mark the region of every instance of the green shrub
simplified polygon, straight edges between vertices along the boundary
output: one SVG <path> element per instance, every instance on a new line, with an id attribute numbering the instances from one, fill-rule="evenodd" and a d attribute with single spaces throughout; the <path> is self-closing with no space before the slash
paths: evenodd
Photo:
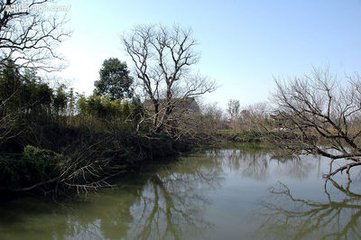
<path id="1" fill-rule="evenodd" d="M 58 154 L 50 150 L 42 149 L 29 145 L 24 148 L 23 155 L 23 160 L 28 170 L 29 176 L 29 181 L 42 181 L 47 179 L 53 177 L 57 171 L 57 164 L 61 159 L 61 155 Z"/>
<path id="2" fill-rule="evenodd" d="M 61 155 L 49 150 L 39 148 L 29 145 L 24 148 L 22 155 L 4 155 L 0 157 L 0 185 L 4 187 L 24 187 L 41 182 L 46 181 L 59 175 L 59 170 L 58 166 L 60 161 L 65 158 Z"/>

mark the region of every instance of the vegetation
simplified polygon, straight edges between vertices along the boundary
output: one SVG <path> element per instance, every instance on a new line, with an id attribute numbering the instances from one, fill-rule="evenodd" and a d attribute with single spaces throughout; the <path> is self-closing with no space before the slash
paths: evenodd
<path id="1" fill-rule="evenodd" d="M 166 130 L 171 136 L 179 134 L 173 123 L 175 118 L 174 113 L 182 113 L 188 110 L 185 108 L 180 108 L 178 104 L 190 99 L 215 90 L 215 83 L 202 76 L 194 73 L 193 66 L 198 62 L 199 57 L 195 50 L 196 42 L 192 37 L 191 30 L 182 28 L 178 26 L 170 28 L 163 26 L 138 26 L 130 33 L 123 38 L 123 42 L 126 50 L 133 62 L 135 67 L 137 77 L 140 83 L 145 99 L 148 99 L 150 105 L 147 109 L 148 115 L 152 122 L 152 130 L 155 134 Z M 179 118 L 179 115 L 175 117 Z"/>
<path id="2" fill-rule="evenodd" d="M 360 113 L 361 85 L 359 76 L 351 77 L 349 86 L 341 87 L 327 71 L 315 71 L 312 75 L 285 82 L 277 81 L 277 90 L 274 97 L 275 109 L 262 102 L 242 109 L 238 100 L 230 100 L 228 104 L 228 117 L 214 105 L 200 105 L 197 97 L 216 90 L 216 83 L 194 72 L 194 66 L 199 62 L 199 56 L 195 50 L 196 42 L 192 37 L 191 30 L 175 26 L 170 28 L 162 25 L 138 26 L 124 36 L 123 43 L 136 71 L 132 75 L 126 63 L 116 58 L 105 59 L 100 69 L 93 96 L 86 96 L 76 93 L 63 83 L 53 88 L 39 76 L 38 71 L 52 71 L 60 68 L 51 61 L 60 59 L 55 51 L 56 47 L 69 33 L 62 29 L 64 20 L 59 21 L 56 16 L 47 16 L 31 11 L 31 6 L 44 4 L 48 1 L 30 0 L 30 8 L 21 12 L 11 12 L 8 7 L 22 2 L 15 0 L 0 4 L 0 191 L 12 192 L 37 191 L 46 194 L 60 194 L 72 191 L 81 192 L 109 186 L 108 179 L 143 161 L 170 155 L 187 150 L 196 143 L 227 141 L 254 144 L 272 142 L 294 153 L 304 152 L 326 156 L 333 160 L 346 159 L 350 162 L 331 171 L 326 178 L 344 170 L 348 173 L 352 167 L 360 165 Z"/>
<path id="3" fill-rule="evenodd" d="M 74 191 L 82 192 L 110 186 L 108 179 L 138 165 L 139 162 L 176 154 L 189 149 L 191 145 L 212 133 L 200 132 L 201 121 L 212 116 L 209 111 L 201 112 L 194 97 L 214 90 L 214 83 L 208 82 L 203 78 L 194 78 L 189 67 L 198 61 L 197 55 L 192 52 L 196 42 L 191 39 L 191 32 L 177 27 L 173 29 L 148 27 L 143 29 L 139 28 L 130 34 L 132 40 L 142 37 L 147 40 L 147 44 L 143 46 L 124 40 L 125 47 L 133 60 L 140 58 L 149 68 L 150 72 L 142 67 L 135 61 L 136 79 L 144 84 L 135 92 L 134 82 L 126 63 L 116 58 L 105 59 L 99 73 L 99 80 L 95 82 L 94 96 L 85 96 L 77 93 L 63 83 L 53 88 L 39 76 L 38 71 L 51 71 L 59 69 L 51 62 L 60 58 L 55 52 L 56 47 L 68 33 L 62 29 L 64 21 L 59 21 L 56 16 L 48 16 L 41 12 L 33 12 L 30 7 L 48 2 L 32 0 L 29 7 L 22 12 L 10 11 L 11 7 L 23 2 L 15 0 L 0 4 L 0 51 L 0 192 L 25 192 L 30 191 L 45 194 L 59 195 Z M 154 60 L 142 55 L 137 56 L 139 50 L 153 52 Z M 155 111 L 149 111 L 146 105 L 148 97 L 152 101 Z M 30 21 L 28 25 L 21 25 L 26 21 Z M 138 93 L 149 93 L 144 97 Z M 158 70 L 159 76 L 154 75 Z M 200 123 L 195 126 L 194 121 Z"/>
<path id="4" fill-rule="evenodd" d="M 104 61 L 102 67 L 99 72 L 100 79 L 97 81 L 95 81 L 95 86 L 94 95 L 100 96 L 102 95 L 106 96 L 111 100 L 130 98 L 133 96 L 133 90 L 131 86 L 133 82 L 133 78 L 129 76 L 129 71 L 125 62 L 123 64 L 120 60 L 116 58 L 110 58 Z"/>
<path id="5" fill-rule="evenodd" d="M 221 135 L 228 140 L 235 142 L 267 142 L 286 150 L 288 154 L 298 154 L 302 153 L 320 155 L 330 159 L 330 172 L 323 176 L 328 179 L 338 173 L 346 172 L 350 182 L 350 169 L 360 165 L 360 145 L 361 141 L 360 118 L 361 109 L 360 105 L 361 95 L 361 84 L 359 75 L 349 76 L 346 81 L 339 80 L 326 69 L 314 69 L 312 73 L 303 77 L 297 77 L 285 80 L 279 79 L 276 82 L 277 87 L 272 100 L 273 107 L 260 103 L 240 111 L 239 103 L 235 100 L 230 100 L 228 106 L 229 117 L 228 122 L 228 129 L 220 131 Z M 335 164 L 337 160 L 346 160 L 341 163 Z"/>
<path id="6" fill-rule="evenodd" d="M 41 11 L 36 11 L 31 9 L 41 6 L 45 6 L 50 0 L 31 0 L 29 1 L 17 0 L 0 1 L 0 64 L 3 65 L 12 60 L 16 62 L 18 66 L 40 70 L 51 71 L 57 70 L 62 67 L 61 61 L 61 55 L 56 52 L 57 46 L 70 36 L 70 32 L 63 29 L 63 27 L 67 20 L 65 17 L 55 13 L 48 15 Z"/>
<path id="7" fill-rule="evenodd" d="M 44 193 L 61 193 L 74 190 L 78 191 L 86 191 L 109 185 L 106 181 L 109 177 L 122 173 L 124 169 L 140 161 L 174 154 L 182 148 L 182 143 L 163 133 L 155 135 L 151 134 L 146 121 L 139 127 L 139 122 L 144 114 L 143 107 L 138 100 L 129 101 L 116 99 L 111 101 L 108 96 L 92 96 L 86 97 L 74 93 L 63 85 L 53 89 L 33 72 L 26 71 L 20 75 L 20 69 L 11 61 L 0 71 L 0 96 L 2 100 L 1 115 L 2 122 L 1 129 L 0 161 L 2 174 L 1 173 L 0 189 L 4 191 L 19 191 L 40 190 Z"/>
<path id="8" fill-rule="evenodd" d="M 278 105 L 276 118 L 286 132 L 291 132 L 295 135 L 291 140 L 284 138 L 280 139 L 283 144 L 293 151 L 300 149 L 312 154 L 319 154 L 331 159 L 331 169 L 332 169 L 334 160 L 343 159 L 349 160 L 349 162 L 330 171 L 325 177 L 329 178 L 339 172 L 346 170 L 347 175 L 352 167 L 361 165 L 360 158 L 361 154 L 360 143 L 361 138 L 360 119 L 361 108 L 360 104 L 361 96 L 361 84 L 359 75 L 349 77 L 347 85 L 341 86 L 339 81 L 328 71 L 315 69 L 313 73 L 303 78 L 296 78 L 285 83 L 277 81 L 277 91 L 274 97 L 275 101 Z"/>

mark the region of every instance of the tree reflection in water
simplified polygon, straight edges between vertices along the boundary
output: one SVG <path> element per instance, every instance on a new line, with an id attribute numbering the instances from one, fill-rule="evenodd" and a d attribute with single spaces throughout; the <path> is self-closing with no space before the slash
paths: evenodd
<path id="1" fill-rule="evenodd" d="M 184 239 L 184 231 L 195 237 L 213 226 L 203 218 L 203 214 L 209 203 L 203 192 L 219 186 L 221 179 L 222 169 L 210 162 L 208 158 L 196 156 L 196 160 L 189 157 L 183 161 L 179 161 L 169 165 L 165 164 L 155 171 L 140 173 L 138 183 L 130 187 L 127 197 L 103 193 L 92 199 L 92 209 L 86 210 L 77 209 L 77 212 L 83 212 L 84 216 L 72 213 L 67 217 L 65 229 L 57 229 L 52 238 L 57 239 L 67 238 L 86 239 L 112 239 L 117 238 L 124 239 Z"/>
<path id="2" fill-rule="evenodd" d="M 285 156 L 280 157 L 278 150 L 262 149 L 257 148 L 255 149 L 249 148 L 244 150 L 239 149 L 215 150 L 207 151 L 207 156 L 213 160 L 211 161 L 218 165 L 226 171 L 239 171 L 242 176 L 251 178 L 259 181 L 263 181 L 284 175 L 290 177 L 297 179 L 302 179 L 308 176 L 313 168 L 319 168 L 320 162 L 320 158 L 316 158 L 313 156 L 301 156 L 303 157 Z"/>
<path id="3" fill-rule="evenodd" d="M 349 186 L 344 187 L 331 180 L 326 183 L 324 200 L 318 201 L 296 198 L 286 185 L 279 184 L 272 189 L 272 196 L 259 212 L 256 202 L 263 198 L 269 185 L 279 180 L 292 184 L 297 183 L 300 187 L 305 183 L 320 184 L 324 167 L 317 158 L 304 156 L 297 158 L 279 158 L 279 153 L 260 149 L 216 149 L 185 157 L 170 163 L 154 163 L 143 167 L 141 172 L 131 174 L 120 181 L 120 189 L 105 191 L 86 197 L 84 202 L 66 204 L 62 207 L 56 207 L 52 204 L 41 205 L 36 201 L 27 205 L 22 202 L 17 206 L 0 208 L 0 232 L 17 239 L 21 239 L 25 236 L 34 236 L 33 239 L 43 238 L 54 239 L 200 239 L 213 238 L 238 239 L 240 234 L 248 238 L 264 219 L 256 217 L 266 213 L 267 220 L 259 232 L 261 238 L 270 239 L 271 233 L 275 233 L 275 239 L 313 237 L 319 233 L 346 232 L 343 236 L 358 236 L 359 199 L 358 195 L 352 193 Z M 332 189 L 336 189 L 345 198 L 341 198 Z M 310 184 L 304 188 L 310 190 Z M 358 179 L 353 179 L 353 185 Z"/>
<path id="4" fill-rule="evenodd" d="M 159 171 L 155 175 L 151 176 L 143 188 L 138 200 L 131 209 L 134 220 L 129 231 L 128 239 L 184 239 L 184 233 L 191 233 L 193 236 L 201 233 L 212 227 L 211 223 L 203 219 L 203 214 L 209 202 L 203 194 L 205 190 L 215 187 L 220 184 L 222 169 L 210 163 L 207 158 L 201 159 L 198 158 L 193 160 L 187 157 L 187 165 L 183 162 L 169 168 L 165 167 Z M 200 160 L 204 164 L 198 164 Z"/>
<path id="5" fill-rule="evenodd" d="M 350 182 L 347 182 L 346 187 L 344 187 L 331 178 L 325 181 L 324 189 L 325 199 L 318 201 L 296 197 L 285 184 L 279 183 L 271 189 L 272 198 L 262 204 L 264 208 L 264 212 L 267 218 L 263 225 L 261 226 L 259 234 L 264 234 L 265 236 L 275 235 L 278 240 L 280 235 L 287 239 L 361 239 L 361 223 L 360 219 L 361 213 L 361 195 L 350 191 Z"/>

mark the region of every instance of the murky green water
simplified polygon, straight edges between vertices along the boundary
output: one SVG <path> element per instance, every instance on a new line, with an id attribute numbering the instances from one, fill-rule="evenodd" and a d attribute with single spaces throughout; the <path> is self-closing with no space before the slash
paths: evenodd
<path id="1" fill-rule="evenodd" d="M 211 150 L 185 157 L 171 163 L 154 164 L 143 168 L 141 173 L 134 174 L 121 181 L 119 189 L 102 191 L 96 194 L 91 194 L 80 200 L 64 203 L 46 202 L 30 198 L 3 203 L 0 207 L 0 239 L 322 239 L 361 239 L 361 197 L 354 193 L 361 193 L 361 175 L 358 169 L 352 170 L 353 181 L 349 189 L 346 184 L 346 176 L 337 176 L 336 182 L 324 181 L 321 174 L 328 172 L 328 160 L 304 155 L 298 159 L 276 159 L 270 152 L 257 150 L 224 149 L 222 150 Z"/>

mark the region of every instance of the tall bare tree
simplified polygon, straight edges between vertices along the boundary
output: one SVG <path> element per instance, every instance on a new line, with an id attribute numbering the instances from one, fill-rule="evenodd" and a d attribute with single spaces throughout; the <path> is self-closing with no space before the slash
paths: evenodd
<path id="1" fill-rule="evenodd" d="M 239 100 L 231 99 L 229 100 L 227 105 L 228 105 L 227 111 L 231 119 L 235 119 L 239 117 L 240 109 L 240 104 Z"/>
<path id="2" fill-rule="evenodd" d="M 215 90 L 215 83 L 198 74 L 194 73 L 193 68 L 199 61 L 199 55 L 194 49 L 198 43 L 192 37 L 192 33 L 190 29 L 185 29 L 178 26 L 169 27 L 158 25 L 149 25 L 145 26 L 137 26 L 127 35 L 122 39 L 126 50 L 134 63 L 136 75 L 145 93 L 145 98 L 151 102 L 153 113 L 153 128 L 154 132 L 159 132 L 165 129 L 171 121 L 171 116 L 177 107 L 179 102 L 183 100 L 199 96 Z"/>
<path id="3" fill-rule="evenodd" d="M 227 112 L 229 115 L 230 125 L 232 129 L 236 129 L 239 128 L 240 123 L 239 119 L 240 115 L 240 104 L 239 100 L 231 99 L 230 99 L 227 104 L 228 105 Z"/>
<path id="4" fill-rule="evenodd" d="M 344 159 L 349 160 L 345 163 L 340 162 L 341 166 L 331 170 L 325 177 L 330 177 L 337 173 L 345 170 L 348 174 L 351 167 L 361 165 L 361 149 L 360 145 L 361 137 L 361 77 L 357 75 L 348 78 L 347 81 L 339 82 L 336 77 L 327 70 L 314 69 L 313 73 L 302 78 L 295 78 L 287 82 L 277 81 L 277 90 L 274 96 L 274 100 L 278 107 L 275 116 L 282 129 L 283 135 L 291 135 L 281 139 L 286 146 L 293 150 L 303 150 L 313 154 L 320 154 L 331 159 L 331 168 L 334 161 L 340 159 Z"/>
<path id="5" fill-rule="evenodd" d="M 63 27 L 66 20 L 65 15 L 60 15 L 56 13 L 55 9 L 50 9 L 50 0 L 4 0 L 0 2 L 0 64 L 3 65 L 10 59 L 20 66 L 29 67 L 50 71 L 58 69 L 61 65 L 57 64 L 49 64 L 49 59 L 61 59 L 60 55 L 56 53 L 55 49 L 64 39 L 70 35 L 70 32 L 64 30 Z"/>

